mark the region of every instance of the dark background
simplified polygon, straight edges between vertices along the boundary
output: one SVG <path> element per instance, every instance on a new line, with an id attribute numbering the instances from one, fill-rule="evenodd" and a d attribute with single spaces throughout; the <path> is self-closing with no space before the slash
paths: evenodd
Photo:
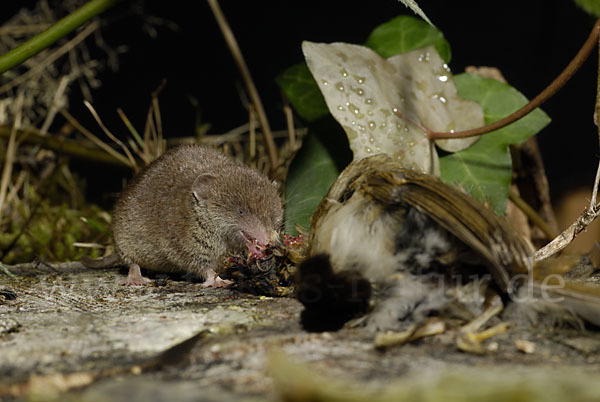
<path id="1" fill-rule="evenodd" d="M 174 31 L 165 26 L 158 26 L 158 38 L 152 38 L 142 31 L 143 20 L 129 12 L 132 3 L 124 2 L 108 13 L 112 23 L 102 31 L 106 41 L 114 46 L 126 43 L 130 50 L 120 58 L 120 71 L 102 73 L 103 86 L 94 92 L 94 106 L 112 131 L 125 136 L 126 130 L 115 113 L 116 107 L 122 107 L 139 131 L 143 128 L 151 93 L 164 78 L 168 82 L 160 97 L 164 131 L 167 136 L 193 135 L 197 112 L 189 100 L 191 96 L 198 100 L 204 121 L 211 124 L 211 133 L 223 133 L 248 121 L 247 113 L 240 100 L 241 79 L 206 1 L 149 1 L 142 3 L 146 14 L 175 22 L 180 29 Z M 458 74 L 468 65 L 495 66 L 501 70 L 507 81 L 531 99 L 538 94 L 566 66 L 588 36 L 595 20 L 568 0 L 527 0 L 495 2 L 460 0 L 449 1 L 419 0 L 420 6 L 444 34 L 452 48 L 451 69 Z M 400 14 L 413 14 L 396 0 L 362 1 L 244 1 L 222 0 L 221 5 L 235 34 L 260 93 L 273 129 L 283 129 L 282 97 L 273 78 L 287 67 L 303 60 L 300 45 L 302 40 L 323 42 L 342 41 L 361 44 L 376 26 Z M 598 142 L 592 118 L 595 99 L 597 51 L 582 69 L 557 95 L 542 107 L 554 121 L 538 136 L 554 198 L 560 196 L 572 186 L 592 184 L 598 157 Z M 118 191 L 122 181 L 117 177 L 128 172 L 105 170 L 100 179 L 82 165 L 82 172 L 88 176 L 88 191 L 96 198 L 105 190 Z M 71 113 L 95 131 L 100 132 L 74 92 Z M 4 15 L 19 2 L 12 3 Z"/>

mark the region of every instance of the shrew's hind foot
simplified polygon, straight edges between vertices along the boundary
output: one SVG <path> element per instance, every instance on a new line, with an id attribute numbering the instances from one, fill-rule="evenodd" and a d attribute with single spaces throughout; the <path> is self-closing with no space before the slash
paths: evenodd
<path id="1" fill-rule="evenodd" d="M 143 277 L 140 270 L 140 266 L 137 264 L 130 264 L 129 267 L 128 277 L 119 280 L 118 284 L 120 285 L 137 286 L 141 286 L 146 285 L 152 283 L 150 279 Z"/>
<path id="2" fill-rule="evenodd" d="M 214 288 L 226 288 L 234 284 L 233 281 L 223 279 L 218 276 L 214 270 L 211 269 L 206 272 L 206 278 L 202 285 L 203 288 L 213 287 Z"/>

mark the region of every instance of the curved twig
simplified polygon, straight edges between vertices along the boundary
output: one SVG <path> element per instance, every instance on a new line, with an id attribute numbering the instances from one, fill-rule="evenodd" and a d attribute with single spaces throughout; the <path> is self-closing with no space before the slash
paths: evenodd
<path id="1" fill-rule="evenodd" d="M 424 130 L 431 140 L 459 138 L 463 138 L 475 136 L 491 132 L 506 126 L 520 119 L 531 112 L 552 96 L 570 79 L 586 60 L 598 42 L 600 30 L 600 19 L 596 21 L 588 38 L 577 54 L 559 76 L 547 87 L 538 95 L 525 106 L 509 115 L 493 123 L 477 128 L 468 130 L 453 132 L 437 132 L 426 129 Z"/>

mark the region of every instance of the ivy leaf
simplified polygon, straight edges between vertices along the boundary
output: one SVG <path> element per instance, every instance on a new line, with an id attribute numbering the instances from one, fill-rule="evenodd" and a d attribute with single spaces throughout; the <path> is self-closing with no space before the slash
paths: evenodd
<path id="1" fill-rule="evenodd" d="M 328 110 L 324 98 L 306 64 L 302 63 L 290 67 L 276 77 L 276 81 L 292 105 L 297 114 L 305 120 L 310 122 L 318 119 L 328 114 Z"/>
<path id="2" fill-rule="evenodd" d="M 451 55 L 450 45 L 439 30 L 416 18 L 408 16 L 399 16 L 375 28 L 367 39 L 366 46 L 376 51 L 381 56 L 385 58 L 423 48 L 430 45 L 434 46 L 442 59 L 447 63 L 450 61 Z"/>
<path id="3" fill-rule="evenodd" d="M 286 182 L 285 194 L 286 198 L 285 219 L 285 233 L 297 234 L 296 223 L 306 229 L 310 229 L 310 218 L 341 170 L 336 163 L 336 161 L 324 143 L 319 138 L 314 131 L 310 131 L 305 138 L 302 147 L 295 157 L 291 164 Z M 333 129 L 338 138 L 343 138 L 343 132 Z"/>
<path id="4" fill-rule="evenodd" d="M 585 11 L 589 14 L 595 17 L 600 17 L 600 0 L 575 0 L 575 3 Z"/>
<path id="5" fill-rule="evenodd" d="M 302 46 L 308 66 L 325 98 L 329 110 L 346 132 L 355 160 L 379 153 L 387 154 L 403 166 L 439 176 L 438 152 L 421 127 L 436 131 L 463 130 L 480 126 L 484 123 L 482 108 L 475 102 L 459 97 L 448 68 L 433 46 L 384 59 L 371 49 L 363 46 L 344 43 L 321 44 L 304 41 Z M 437 145 L 445 150 L 455 152 L 469 147 L 477 138 L 438 140 Z"/>
<path id="6" fill-rule="evenodd" d="M 441 173 L 442 179 L 449 184 L 461 186 L 475 198 L 483 202 L 489 202 L 496 213 L 500 215 L 504 215 L 512 171 L 509 145 L 521 143 L 538 132 L 550 122 L 550 118 L 540 109 L 536 109 L 524 118 L 492 133 L 484 134 L 474 145 L 462 151 L 440 157 Z M 465 73 L 455 76 L 454 80 L 460 96 L 478 102 L 483 108 L 486 125 L 496 121 L 508 115 L 523 106 L 528 102 L 527 98 L 514 88 L 507 84 L 491 79 Z"/>

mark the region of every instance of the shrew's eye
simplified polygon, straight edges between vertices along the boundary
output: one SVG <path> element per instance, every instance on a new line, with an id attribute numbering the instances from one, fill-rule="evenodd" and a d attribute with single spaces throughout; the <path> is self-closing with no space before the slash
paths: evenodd
<path id="1" fill-rule="evenodd" d="M 245 210 L 241 208 L 238 208 L 238 214 L 241 216 L 245 214 Z"/>

